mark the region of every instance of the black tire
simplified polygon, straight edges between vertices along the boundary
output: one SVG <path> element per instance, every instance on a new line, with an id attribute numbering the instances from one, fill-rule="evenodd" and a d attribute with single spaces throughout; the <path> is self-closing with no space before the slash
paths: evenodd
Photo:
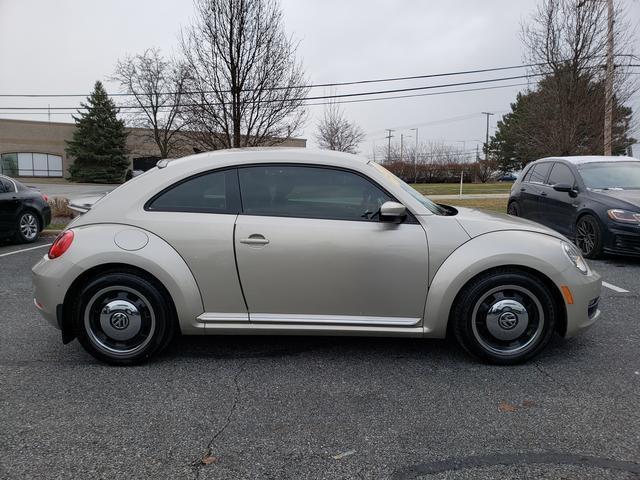
<path id="1" fill-rule="evenodd" d="M 31 210 L 25 210 L 19 214 L 17 218 L 15 240 L 20 243 L 31 243 L 36 241 L 42 229 L 42 223 L 37 213 Z"/>
<path id="2" fill-rule="evenodd" d="M 585 214 L 579 218 L 576 224 L 576 244 L 586 258 L 595 259 L 601 256 L 603 248 L 603 236 L 602 229 L 598 220 L 593 216 L 589 214 Z"/>
<path id="3" fill-rule="evenodd" d="M 514 202 L 509 203 L 507 211 L 508 214 L 516 217 L 520 216 L 519 206 L 518 206 L 517 202 L 513 201 Z"/>
<path id="4" fill-rule="evenodd" d="M 507 365 L 522 363 L 537 355 L 547 344 L 552 337 L 559 314 L 558 305 L 547 285 L 535 276 L 527 272 L 515 269 L 503 269 L 492 271 L 475 278 L 460 291 L 455 302 L 450 319 L 454 334 L 461 346 L 472 355 L 488 363 Z"/>
<path id="5" fill-rule="evenodd" d="M 168 295 L 163 288 L 133 272 L 108 272 L 87 282 L 80 290 L 72 307 L 73 327 L 79 341 L 86 351 L 99 360 L 114 365 L 131 365 L 141 363 L 162 351 L 172 341 L 176 330 L 176 321 L 173 308 L 167 299 Z"/>

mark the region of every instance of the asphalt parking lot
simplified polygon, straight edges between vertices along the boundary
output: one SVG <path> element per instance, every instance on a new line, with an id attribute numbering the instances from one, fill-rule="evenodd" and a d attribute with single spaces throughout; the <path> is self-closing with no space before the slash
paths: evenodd
<path id="1" fill-rule="evenodd" d="M 590 263 L 611 286 L 603 289 L 601 320 L 583 336 L 567 341 L 557 338 L 536 361 L 517 367 L 494 367 L 476 363 L 460 351 L 453 342 L 398 339 L 288 337 L 258 337 L 180 338 L 163 356 L 146 365 L 127 369 L 104 366 L 85 353 L 77 342 L 62 346 L 58 332 L 41 319 L 33 306 L 30 267 L 45 253 L 47 238 L 33 246 L 0 245 L 0 478 L 93 478 L 308 479 L 387 478 L 398 479 L 543 478 L 556 479 L 640 479 L 640 261 L 614 258 Z"/>

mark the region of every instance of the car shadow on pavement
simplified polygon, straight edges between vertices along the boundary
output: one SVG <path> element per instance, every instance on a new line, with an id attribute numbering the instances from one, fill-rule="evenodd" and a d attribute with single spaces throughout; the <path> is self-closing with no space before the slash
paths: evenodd
<path id="1" fill-rule="evenodd" d="M 187 358 L 241 359 L 254 358 L 279 358 L 309 355 L 334 359 L 342 357 L 349 358 L 375 357 L 378 361 L 385 358 L 432 359 L 445 358 L 449 361 L 453 358 L 462 362 L 473 361 L 452 340 L 368 337 L 292 336 L 243 336 L 184 336 L 176 339 L 158 360 L 171 361 Z"/>
<path id="2" fill-rule="evenodd" d="M 303 357 L 312 357 L 316 359 L 332 361 L 336 360 L 367 359 L 377 362 L 398 359 L 417 360 L 430 363 L 434 366 L 453 363 L 461 365 L 483 365 L 483 363 L 463 351 L 453 339 L 429 339 L 366 337 L 292 336 L 187 336 L 179 337 L 153 362 L 173 362 L 191 359 L 245 359 Z M 583 348 L 574 341 L 567 341 L 555 334 L 544 350 L 535 360 L 539 359 L 547 363 L 563 362 L 567 357 L 567 347 L 571 349 L 573 356 L 587 355 L 589 348 Z"/>

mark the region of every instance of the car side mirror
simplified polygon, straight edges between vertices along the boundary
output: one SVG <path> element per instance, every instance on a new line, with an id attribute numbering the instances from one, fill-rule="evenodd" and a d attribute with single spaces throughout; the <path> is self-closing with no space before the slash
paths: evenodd
<path id="1" fill-rule="evenodd" d="M 386 201 L 380 208 L 380 218 L 383 220 L 395 220 L 399 221 L 403 219 L 406 215 L 406 207 L 400 203 L 391 201 Z"/>
<path id="2" fill-rule="evenodd" d="M 571 197 L 575 198 L 578 194 L 578 190 L 572 186 L 568 184 L 555 184 L 557 185 L 553 185 L 553 189 L 559 192 L 563 192 L 568 193 Z"/>

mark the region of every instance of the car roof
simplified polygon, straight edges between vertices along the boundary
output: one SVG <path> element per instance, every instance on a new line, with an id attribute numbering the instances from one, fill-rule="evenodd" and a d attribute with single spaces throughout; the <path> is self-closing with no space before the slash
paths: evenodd
<path id="1" fill-rule="evenodd" d="M 357 163 L 362 165 L 369 163 L 368 159 L 357 155 L 329 150 L 311 149 L 296 147 L 253 147 L 249 148 L 243 148 L 227 149 L 201 153 L 184 157 L 166 162 L 166 168 L 193 168 L 199 165 L 240 165 L 244 163 L 273 163 L 277 161 L 316 164 L 327 164 L 348 166 Z"/>
<path id="2" fill-rule="evenodd" d="M 537 160 L 535 162 L 550 161 L 555 161 L 562 160 L 575 165 L 579 165 L 588 163 L 603 162 L 614 162 L 633 161 L 638 162 L 640 160 L 632 157 L 626 156 L 608 156 L 592 155 L 590 156 L 570 156 L 548 157 Z"/>

